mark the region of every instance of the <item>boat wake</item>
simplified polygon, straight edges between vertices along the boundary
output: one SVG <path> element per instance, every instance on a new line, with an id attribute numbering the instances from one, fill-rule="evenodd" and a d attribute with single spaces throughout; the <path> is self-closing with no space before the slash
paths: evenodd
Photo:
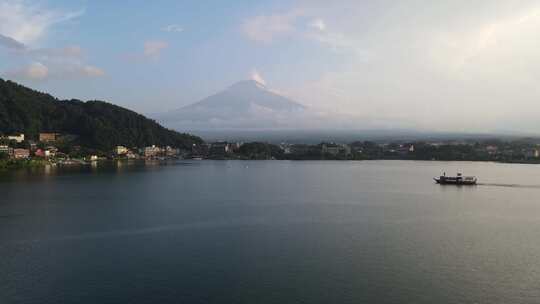
<path id="1" fill-rule="evenodd" d="M 477 185 L 481 186 L 498 187 L 517 188 L 523 188 L 540 189 L 540 185 L 533 185 L 519 184 L 515 184 L 495 183 L 478 183 Z"/>

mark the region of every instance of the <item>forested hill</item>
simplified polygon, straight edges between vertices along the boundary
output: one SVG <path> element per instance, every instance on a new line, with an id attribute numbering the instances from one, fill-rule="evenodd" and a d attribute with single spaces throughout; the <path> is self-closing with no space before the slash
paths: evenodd
<path id="1" fill-rule="evenodd" d="M 101 101 L 59 100 L 50 95 L 36 91 L 10 81 L 0 80 L 0 133 L 9 134 L 20 132 L 24 133 L 28 139 L 37 138 L 39 132 L 54 132 L 75 135 L 80 145 L 97 149 L 108 150 L 117 145 L 124 145 L 130 147 L 141 147 L 151 145 L 182 147 L 190 147 L 195 143 L 201 143 L 202 139 L 192 135 L 179 133 L 165 128 L 154 121 L 130 110 Z"/>

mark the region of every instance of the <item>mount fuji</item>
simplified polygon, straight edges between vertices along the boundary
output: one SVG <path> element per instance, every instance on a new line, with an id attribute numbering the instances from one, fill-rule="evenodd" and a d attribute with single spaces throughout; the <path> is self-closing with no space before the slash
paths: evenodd
<path id="1" fill-rule="evenodd" d="M 305 114 L 307 108 L 303 105 L 271 91 L 264 85 L 254 80 L 244 80 L 236 83 L 222 91 L 190 105 L 156 116 L 157 120 L 172 128 L 179 129 L 210 129 L 237 128 L 246 129 L 279 128 L 290 124 L 292 120 Z"/>

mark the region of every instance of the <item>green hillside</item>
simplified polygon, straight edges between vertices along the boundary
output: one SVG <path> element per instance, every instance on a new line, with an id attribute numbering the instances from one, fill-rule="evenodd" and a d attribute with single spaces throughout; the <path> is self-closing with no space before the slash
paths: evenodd
<path id="1" fill-rule="evenodd" d="M 56 132 L 66 134 L 75 135 L 77 143 L 82 146 L 105 150 L 112 149 L 115 145 L 135 146 L 139 147 L 151 145 L 182 147 L 187 148 L 194 144 L 203 142 L 200 138 L 192 135 L 179 133 L 165 128 L 154 121 L 130 110 L 102 101 L 59 100 L 50 95 L 36 91 L 10 81 L 0 80 L 0 133 L 7 134 L 22 132 L 30 139 L 37 138 L 39 132 Z"/>

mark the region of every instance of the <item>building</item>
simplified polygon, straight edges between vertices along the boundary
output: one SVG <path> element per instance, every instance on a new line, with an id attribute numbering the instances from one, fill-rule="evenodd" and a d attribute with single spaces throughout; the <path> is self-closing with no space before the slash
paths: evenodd
<path id="1" fill-rule="evenodd" d="M 48 157 L 55 157 L 58 152 L 58 149 L 56 147 L 52 146 L 49 146 L 45 148 L 45 156 Z"/>
<path id="2" fill-rule="evenodd" d="M 39 141 L 42 142 L 53 142 L 57 141 L 60 135 L 61 134 L 55 133 L 40 133 L 39 136 Z"/>
<path id="3" fill-rule="evenodd" d="M 28 149 L 21 149 L 17 148 L 13 150 L 13 157 L 16 159 L 22 159 L 29 158 L 30 156 L 30 150 Z"/>
<path id="4" fill-rule="evenodd" d="M 210 150 L 209 152 L 211 156 L 224 156 L 227 154 L 232 152 L 232 150 L 230 147 L 229 143 L 225 142 L 215 142 L 210 145 Z"/>
<path id="5" fill-rule="evenodd" d="M 115 151 L 116 155 L 124 155 L 128 153 L 129 151 L 129 149 L 124 146 L 116 146 L 116 147 Z"/>
<path id="6" fill-rule="evenodd" d="M 233 153 L 238 152 L 238 151 L 243 144 L 244 143 L 238 142 L 234 142 L 236 143 L 229 143 L 228 145 L 228 149 L 230 153 Z"/>
<path id="7" fill-rule="evenodd" d="M 24 141 L 25 139 L 25 135 L 21 133 L 22 134 L 11 135 L 7 136 L 8 141 L 9 140 L 13 140 L 17 142 L 18 143 L 20 143 Z"/>
<path id="8" fill-rule="evenodd" d="M 146 158 L 150 158 L 159 156 L 160 155 L 162 151 L 161 148 L 157 147 L 154 145 L 146 147 L 145 146 L 143 153 Z"/>
<path id="9" fill-rule="evenodd" d="M 34 156 L 38 157 L 42 157 L 42 158 L 46 157 L 45 151 L 41 149 L 37 149 L 34 153 Z"/>
<path id="10" fill-rule="evenodd" d="M 292 152 L 291 146 L 293 145 L 286 143 L 281 143 L 279 146 L 285 155 L 286 154 L 291 154 Z"/>
<path id="11" fill-rule="evenodd" d="M 36 151 L 37 147 L 37 143 L 36 142 L 32 140 L 28 140 L 27 142 L 29 146 L 31 151 Z"/>
<path id="12" fill-rule="evenodd" d="M 165 151 L 166 156 L 171 157 L 175 157 L 179 155 L 180 153 L 180 149 L 169 147 L 171 146 L 166 146 Z"/>
<path id="13" fill-rule="evenodd" d="M 10 147 L 6 145 L 0 145 L 0 154 L 6 154 L 10 156 L 14 155 L 13 154 L 13 148 Z"/>
<path id="14" fill-rule="evenodd" d="M 89 155 L 91 156 L 87 157 L 87 160 L 90 161 L 94 162 L 99 160 L 98 156 L 96 155 Z"/>
<path id="15" fill-rule="evenodd" d="M 486 151 L 489 155 L 496 154 L 498 151 L 498 147 L 493 145 L 487 145 L 485 149 Z"/>
<path id="16" fill-rule="evenodd" d="M 138 159 L 139 157 L 139 155 L 135 153 L 130 150 L 126 153 L 126 157 L 129 159 Z"/>
<path id="17" fill-rule="evenodd" d="M 540 151 L 537 149 L 526 149 L 528 150 L 524 151 L 524 154 L 526 158 L 539 158 L 540 156 Z"/>
<path id="18" fill-rule="evenodd" d="M 389 150 L 389 152 L 394 153 L 396 153 L 402 156 L 404 156 L 410 153 L 414 153 L 415 149 L 414 145 L 412 144 L 401 144 L 397 147 L 396 147 L 393 145 L 389 145 L 389 147 L 393 147 Z"/>
<path id="19" fill-rule="evenodd" d="M 340 155 L 338 154 L 349 155 L 351 152 L 350 147 L 347 145 L 341 145 L 333 143 L 323 143 L 322 146 L 322 153 L 325 154 L 329 154 L 335 156 Z"/>
<path id="20" fill-rule="evenodd" d="M 323 144 L 322 147 L 322 153 L 327 154 L 334 155 L 338 155 L 340 151 L 340 146 L 334 143 L 329 143 L 327 144 Z"/>

